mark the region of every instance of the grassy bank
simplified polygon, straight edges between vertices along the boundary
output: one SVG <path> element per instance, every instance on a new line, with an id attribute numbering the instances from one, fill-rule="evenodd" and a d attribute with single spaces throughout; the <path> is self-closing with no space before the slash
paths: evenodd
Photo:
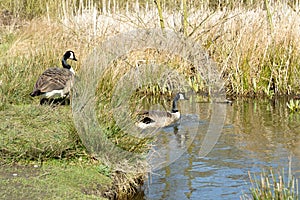
<path id="1" fill-rule="evenodd" d="M 108 192 L 112 182 L 112 175 L 101 168 L 102 164 L 98 161 L 92 159 L 83 146 L 77 134 L 71 118 L 70 107 L 63 107 L 54 109 L 49 106 L 21 105 L 17 106 L 11 105 L 10 107 L 0 112 L 1 125 L 0 126 L 0 139 L 1 143 L 0 148 L 0 165 L 1 199 L 54 199 L 52 198 L 62 199 L 68 198 L 75 199 L 99 199 L 100 196 L 104 196 Z M 30 193 L 23 191 L 29 189 Z"/>
<path id="2" fill-rule="evenodd" d="M 13 105 L 8 108 L 0 112 L 1 123 L 0 128 L 1 133 L 0 137 L 1 142 L 0 147 L 1 151 L 0 153 L 2 158 L 7 159 L 15 159 L 15 161 L 26 159 L 33 160 L 37 160 L 41 159 L 41 162 L 45 161 L 50 158 L 61 158 L 76 157 L 81 155 L 85 156 L 85 150 L 82 146 L 72 121 L 70 108 L 61 108 L 53 110 L 51 107 L 44 107 L 32 105 L 23 105 L 15 106 Z"/>
<path id="3" fill-rule="evenodd" d="M 276 1 L 265 4 L 258 2 L 252 4 L 248 1 L 239 2 L 233 1 L 226 4 L 222 1 L 207 1 L 207 3 L 186 3 L 183 24 L 182 19 L 181 1 L 161 1 L 161 16 L 158 15 L 157 6 L 153 1 L 141 1 L 130 3 L 123 1 L 111 1 L 116 3 L 106 4 L 91 1 L 54 1 L 48 2 L 36 0 L 26 1 L 15 1 L 5 0 L 1 3 L 0 14 L 0 141 L 1 168 L 6 169 L 0 176 L 9 178 L 0 187 L 14 184 L 26 187 L 39 186 L 33 195 L 43 191 L 46 187 L 57 188 L 54 192 L 62 198 L 72 194 L 76 198 L 94 198 L 101 196 L 113 182 L 114 188 L 109 188 L 125 195 L 133 185 L 137 185 L 141 176 L 147 171 L 145 162 L 132 167 L 122 160 L 117 163 L 111 161 L 119 158 L 104 155 L 97 160 L 84 147 L 73 122 L 71 107 L 58 107 L 38 106 L 38 100 L 29 96 L 38 75 L 51 66 L 60 66 L 60 58 L 67 49 L 73 49 L 79 61 L 70 63 L 79 72 L 86 60 L 95 59 L 90 57 L 93 50 L 102 42 L 118 34 L 137 29 L 161 28 L 160 20 L 164 22 L 165 28 L 173 30 L 177 33 L 184 33 L 189 38 L 198 42 L 216 62 L 219 74 L 225 84 L 227 95 L 238 96 L 262 96 L 287 95 L 300 93 L 299 74 L 299 20 L 296 4 L 288 4 Z M 137 61 L 157 63 L 162 63 L 182 74 L 186 81 L 194 90 L 207 92 L 209 84 L 182 58 L 163 52 L 143 49 L 131 52 L 116 60 L 100 82 L 97 89 L 97 113 L 98 121 L 105 125 L 106 134 L 114 143 L 130 152 L 144 152 L 148 148 L 147 141 L 128 136 L 118 127 L 113 119 L 113 108 L 110 104 L 110 100 L 113 96 L 113 90 L 121 77 L 137 65 Z M 139 95 L 170 93 L 182 81 L 178 79 L 164 84 L 145 85 L 139 89 Z M 87 169 L 83 175 L 83 185 L 72 185 L 72 180 L 81 180 L 80 173 L 81 169 Z M 16 165 L 18 173 L 30 173 L 29 177 L 13 177 Z M 166 79 L 176 78 L 175 74 L 166 74 Z M 3 195 L 13 198 L 9 193 L 14 191 L 7 190 Z M 138 102 L 134 101 L 131 106 L 136 109 Z M 61 187 L 68 186 L 67 193 Z M 37 166 L 31 173 L 33 164 Z"/>
<path id="4" fill-rule="evenodd" d="M 0 112 L 0 119 L 1 123 L 0 128 L 0 167 L 1 197 L 5 199 L 16 199 L 16 197 L 40 199 L 42 197 L 48 199 L 56 198 L 61 199 L 69 198 L 73 199 L 98 199 L 102 197 L 113 199 L 117 197 L 122 198 L 134 194 L 135 187 L 138 187 L 137 183 L 141 183 L 144 169 L 129 169 L 135 166 L 123 162 L 118 165 L 113 159 L 107 161 L 105 151 L 102 156 L 95 157 L 88 152 L 82 143 L 77 132 L 72 119 L 72 114 L 70 106 L 62 106 L 58 107 L 33 105 L 28 104 L 26 105 L 10 105 Z M 33 190 L 29 193 L 24 192 L 24 188 L 32 188 Z M 123 141 L 120 135 L 119 140 Z M 119 171 L 121 170 L 128 169 L 127 171 Z M 34 103 L 38 104 L 38 100 Z"/>
<path id="5" fill-rule="evenodd" d="M 95 163 L 90 163 L 88 160 L 82 159 L 70 161 L 64 160 L 59 161 L 55 160 L 49 161 L 42 164 L 38 162 L 31 162 L 24 164 L 8 164 L 0 166 L 0 180 L 1 198 L 4 199 L 106 199 L 101 197 L 101 196 L 105 197 L 108 193 L 108 189 L 112 183 L 110 178 L 100 173 L 100 170 Z M 30 192 L 27 192 L 29 188 Z"/>

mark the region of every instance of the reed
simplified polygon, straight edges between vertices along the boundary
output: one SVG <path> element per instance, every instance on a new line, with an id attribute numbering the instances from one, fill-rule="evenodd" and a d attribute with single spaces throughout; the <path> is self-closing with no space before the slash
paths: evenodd
<path id="1" fill-rule="evenodd" d="M 165 27 L 165 25 L 163 17 L 163 11 L 161 6 L 161 2 L 160 0 L 156 0 L 154 1 L 157 7 L 159 17 L 160 25 L 161 28 L 164 33 Z"/>
<path id="2" fill-rule="evenodd" d="M 249 174 L 251 183 L 252 184 L 251 193 L 252 197 L 251 199 L 259 200 L 268 199 L 279 199 L 286 200 L 291 199 L 298 200 L 299 196 L 298 179 L 297 179 L 293 176 L 288 176 L 288 180 L 285 180 L 284 170 L 280 173 L 276 174 L 272 171 L 274 170 L 270 170 L 268 173 L 264 172 L 262 172 L 259 178 L 256 177 Z"/>
<path id="3" fill-rule="evenodd" d="M 300 103 L 298 99 L 290 99 L 288 103 L 287 101 L 287 107 L 288 107 L 290 112 L 295 113 L 293 112 L 298 112 L 300 108 L 300 104 L 298 103 Z"/>

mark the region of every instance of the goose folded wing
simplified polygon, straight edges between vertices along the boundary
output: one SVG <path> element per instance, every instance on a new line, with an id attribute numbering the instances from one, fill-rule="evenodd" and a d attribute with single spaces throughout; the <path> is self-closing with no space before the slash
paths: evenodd
<path id="1" fill-rule="evenodd" d="M 142 120 L 146 119 L 145 120 L 148 121 L 147 119 L 152 119 L 150 120 L 154 121 L 154 119 L 163 118 L 171 118 L 172 116 L 172 114 L 168 112 L 162 111 L 158 111 L 154 110 L 152 111 L 142 111 L 137 114 L 139 115 L 141 120 Z"/>
<path id="2" fill-rule="evenodd" d="M 72 78 L 72 74 L 68 73 L 58 73 L 54 75 L 50 76 L 49 77 L 48 73 L 43 73 L 36 83 L 35 88 L 37 88 L 39 89 L 41 93 L 49 92 L 55 90 L 61 90 L 65 88 L 67 84 Z"/>

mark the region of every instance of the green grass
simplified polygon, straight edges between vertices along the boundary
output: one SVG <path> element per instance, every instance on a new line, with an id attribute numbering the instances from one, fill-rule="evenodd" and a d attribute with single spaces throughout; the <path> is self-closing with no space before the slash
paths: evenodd
<path id="1" fill-rule="evenodd" d="M 30 105 L 7 105 L 0 113 L 0 165 L 1 171 L 0 175 L 1 185 L 5 190 L 1 188 L 1 194 L 6 199 L 14 199 L 18 196 L 27 199 L 32 199 L 36 194 L 38 200 L 39 196 L 45 193 L 45 198 L 50 199 L 56 198 L 59 199 L 73 198 L 78 199 L 101 199 L 100 197 L 104 195 L 129 195 L 135 190 L 131 187 L 144 175 L 140 172 L 135 173 L 134 169 L 130 171 L 125 175 L 115 172 L 121 168 L 115 168 L 113 161 L 119 156 L 113 155 L 111 151 L 110 162 L 106 162 L 105 154 L 97 156 L 98 160 L 88 152 L 81 142 L 77 132 L 73 123 L 71 108 L 70 106 L 40 106 L 37 99 Z M 28 173 L 34 173 L 34 176 L 24 177 L 15 177 L 11 178 L 11 174 L 16 172 L 21 174 Z M 130 164 L 122 163 L 123 169 L 133 167 Z M 34 164 L 40 166 L 37 171 L 32 170 Z M 30 193 L 23 191 L 33 187 Z M 114 181 L 114 186 L 108 183 Z M 138 171 L 144 171 L 141 167 Z"/>
<path id="2" fill-rule="evenodd" d="M 8 165 L 0 165 L 0 195 L 1 199 L 105 199 L 101 197 L 111 184 L 111 179 L 100 173 L 99 168 L 95 165 L 90 163 L 85 160 L 75 160 L 71 161 L 63 160 L 53 160 L 43 164 L 42 166 L 38 163 L 33 162 L 24 166 L 10 164 Z"/>
<path id="3" fill-rule="evenodd" d="M 53 108 L 49 106 L 29 105 L 11 105 L 6 109 L 0 111 L 0 122 L 1 120 L 0 129 L 0 153 L 2 158 L 15 159 L 15 160 L 22 159 L 36 160 L 41 159 L 45 160 L 51 158 L 73 157 L 77 155 L 84 154 L 85 150 L 82 145 L 73 124 L 70 107 Z"/>
<path id="4" fill-rule="evenodd" d="M 298 99 L 294 100 L 295 99 L 290 99 L 288 103 L 287 101 L 287 107 L 288 107 L 290 112 L 295 113 L 293 112 L 298 112 L 300 108 L 300 104 L 298 103 L 300 103 Z"/>

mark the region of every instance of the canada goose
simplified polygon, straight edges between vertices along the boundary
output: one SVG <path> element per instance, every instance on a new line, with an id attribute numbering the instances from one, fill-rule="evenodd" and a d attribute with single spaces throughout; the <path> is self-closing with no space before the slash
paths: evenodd
<path id="1" fill-rule="evenodd" d="M 185 100 L 189 99 L 185 97 L 184 93 L 177 93 L 174 99 L 172 104 L 172 108 L 171 112 L 167 111 L 154 111 L 156 110 L 140 112 L 138 116 L 139 121 L 136 124 L 139 128 L 144 129 L 152 127 L 163 127 L 171 125 L 173 123 L 179 119 L 180 119 L 180 113 L 177 108 L 177 101 L 180 100 Z"/>
<path id="2" fill-rule="evenodd" d="M 62 64 L 63 68 L 53 67 L 54 68 L 49 68 L 42 73 L 35 84 L 34 88 L 31 94 L 30 94 L 32 97 L 39 96 L 46 99 L 55 98 L 57 97 L 62 98 L 66 97 L 69 93 L 73 83 L 75 72 L 71 66 L 67 63 L 67 60 L 70 59 L 76 61 L 75 55 L 73 51 L 66 51 L 62 59 Z M 42 102 L 43 98 L 41 101 Z"/>

